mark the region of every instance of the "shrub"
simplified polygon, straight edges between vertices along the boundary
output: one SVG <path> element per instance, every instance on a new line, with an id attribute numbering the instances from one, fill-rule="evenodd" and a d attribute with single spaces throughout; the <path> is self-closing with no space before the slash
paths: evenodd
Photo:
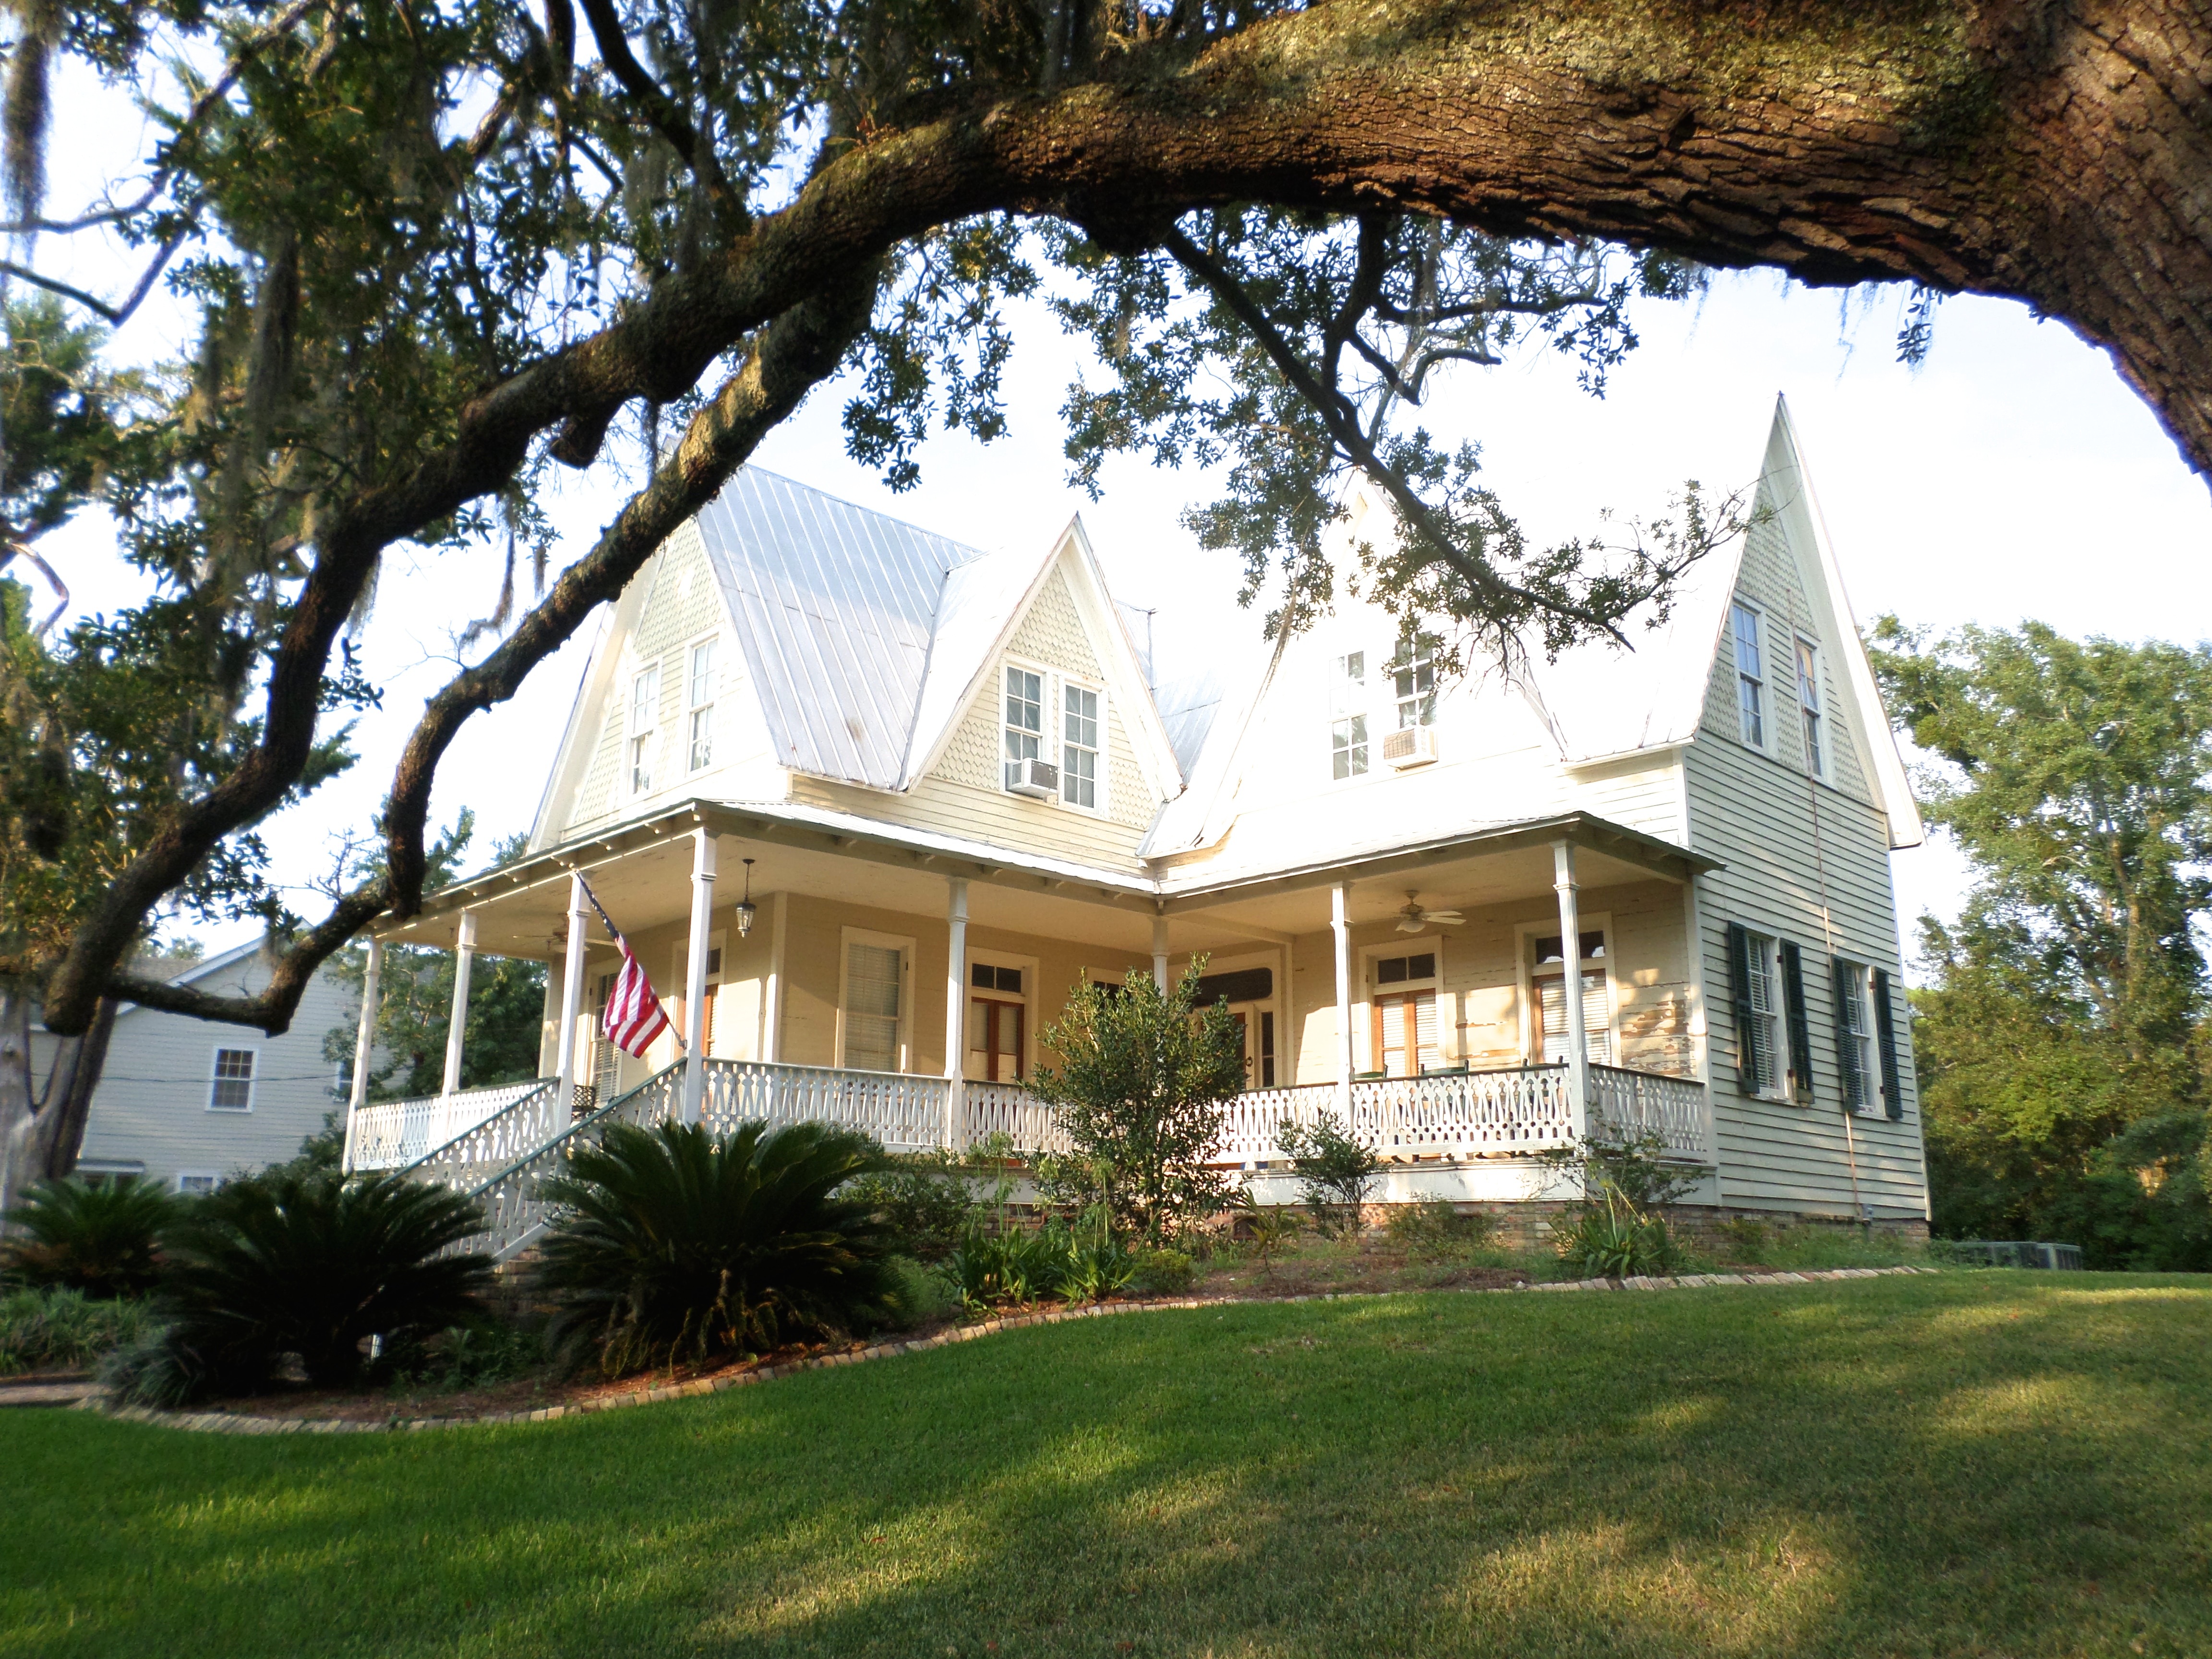
<path id="1" fill-rule="evenodd" d="M 1644 1213 L 1617 1192 L 1608 1192 L 1601 1202 L 1583 1204 L 1553 1223 L 1556 1245 L 1562 1264 L 1584 1277 L 1630 1277 L 1669 1273 L 1679 1265 L 1682 1255 L 1664 1219 Z"/>
<path id="2" fill-rule="evenodd" d="M 1431 1200 L 1399 1208 L 1390 1218 L 1387 1227 L 1392 1242 L 1416 1254 L 1437 1254 L 1481 1249 L 1490 1246 L 1497 1229 L 1496 1217 L 1482 1212 L 1462 1213 L 1449 1200 Z"/>
<path id="3" fill-rule="evenodd" d="M 1132 1285 L 1142 1294 L 1156 1296 L 1172 1295 L 1188 1289 L 1196 1278 L 1196 1265 L 1191 1255 L 1173 1249 L 1150 1249 L 1135 1253 Z"/>
<path id="4" fill-rule="evenodd" d="M 178 1217 L 180 1203 L 155 1182 L 132 1176 L 94 1185 L 78 1178 L 42 1182 L 30 1187 L 7 1218 L 25 1237 L 8 1242 L 0 1261 L 9 1276 L 32 1286 L 70 1287 L 95 1298 L 138 1295 L 150 1288 L 158 1273 L 160 1237 Z"/>
<path id="5" fill-rule="evenodd" d="M 1345 1230 L 1356 1236 L 1361 1224 L 1362 1209 L 1381 1165 L 1374 1149 L 1340 1126 L 1334 1115 L 1324 1108 L 1310 1128 L 1285 1119 L 1279 1125 L 1277 1143 L 1300 1180 L 1304 1201 L 1315 1218 L 1316 1227 L 1326 1235 Z"/>
<path id="6" fill-rule="evenodd" d="M 1735 1218 L 1720 1223 L 1715 1231 L 1729 1260 L 1759 1264 L 1765 1262 L 1776 1240 L 1775 1236 L 1765 1224 L 1751 1218 Z"/>
<path id="7" fill-rule="evenodd" d="M 719 1140 L 702 1125 L 610 1126 L 599 1145 L 578 1151 L 564 1175 L 544 1183 L 544 1197 L 565 1208 L 546 1239 L 536 1283 L 556 1304 L 548 1340 L 570 1364 L 592 1353 L 606 1374 L 768 1349 L 802 1334 L 871 1326 L 902 1313 L 894 1234 L 873 1206 L 840 1190 L 883 1166 L 882 1149 L 866 1137 L 811 1122 L 776 1128 L 750 1122 Z"/>
<path id="8" fill-rule="evenodd" d="M 925 1264 L 943 1261 L 956 1249 L 980 1207 L 975 1180 L 953 1153 L 942 1151 L 891 1157 L 884 1167 L 849 1182 L 842 1194 L 870 1206 L 878 1214 L 905 1254 Z"/>
<path id="9" fill-rule="evenodd" d="M 295 1354 L 310 1382 L 328 1388 L 356 1381 L 362 1368 L 362 1346 L 372 1334 L 398 1344 L 480 1316 L 489 1261 L 479 1254 L 442 1254 L 483 1231 L 479 1206 L 447 1189 L 388 1175 L 344 1181 L 333 1173 L 284 1170 L 237 1180 L 191 1203 L 169 1236 L 173 1253 L 153 1300 L 169 1327 L 155 1341 L 118 1356 L 111 1379 L 129 1397 L 161 1404 L 178 1404 L 210 1391 L 253 1392 L 270 1386 L 285 1356 Z"/>
<path id="10" fill-rule="evenodd" d="M 1243 1207 L 1243 1231 L 1265 1273 L 1271 1273 L 1274 1255 L 1289 1246 L 1302 1230 L 1301 1218 L 1286 1206 L 1260 1206 L 1252 1203 L 1248 1194 Z"/>
<path id="11" fill-rule="evenodd" d="M 76 1290 L 61 1287 L 22 1288 L 0 1297 L 0 1375 L 51 1369 L 77 1369 L 94 1364 L 112 1351 L 143 1341 L 150 1323 L 149 1315 L 143 1302 L 116 1298 L 94 1299 Z"/>
<path id="12" fill-rule="evenodd" d="M 421 1339 L 385 1344 L 373 1370 L 398 1390 L 422 1389 L 447 1392 L 498 1384 L 531 1375 L 544 1364 L 544 1346 L 539 1335 L 495 1319 L 488 1318 L 450 1327 Z"/>
<path id="13" fill-rule="evenodd" d="M 1127 1287 L 1137 1273 L 1139 1259 L 1113 1235 L 1103 1212 L 1097 1212 L 1073 1226 L 1057 1221 L 1035 1231 L 1002 1224 L 994 1230 L 979 1224 L 970 1229 L 942 1267 L 945 1282 L 962 1304 L 972 1309 L 1004 1303 L 1027 1304 L 1054 1296 L 1072 1304 L 1103 1299 Z"/>

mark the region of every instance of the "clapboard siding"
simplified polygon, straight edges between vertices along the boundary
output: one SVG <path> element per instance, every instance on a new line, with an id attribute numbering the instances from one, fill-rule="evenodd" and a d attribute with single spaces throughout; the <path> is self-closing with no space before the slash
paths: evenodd
<path id="1" fill-rule="evenodd" d="M 1833 666 L 1840 642 L 1816 635 L 1804 589 L 1812 550 L 1793 547 L 1777 518 L 1767 519 L 1749 535 L 1736 592 L 1770 619 L 1766 665 L 1771 727 L 1767 753 L 1741 741 L 1733 639 L 1725 629 L 1712 666 L 1700 736 L 1685 752 L 1691 844 L 1727 866 L 1698 879 L 1712 1075 L 1724 1197 L 1728 1204 L 1850 1213 L 1856 1202 L 1887 1218 L 1925 1214 L 1926 1187 L 1916 1079 L 1912 1072 L 1886 820 L 1872 802 L 1864 765 L 1845 727 Z M 1815 1096 L 1811 1106 L 1744 1096 L 1736 1085 L 1738 1048 L 1725 931 L 1731 921 L 1801 946 Z M 1830 962 L 1838 955 L 1891 975 L 1905 1116 L 1846 1115 L 1837 1051 Z M 1794 634 L 1814 641 L 1823 668 L 1831 782 L 1808 775 L 1790 641 Z"/>
<path id="2" fill-rule="evenodd" d="M 1679 757 L 1670 750 L 1656 758 L 1647 756 L 1602 766 L 1578 769 L 1571 775 L 1573 788 L 1568 800 L 1577 809 L 1680 844 L 1682 839 L 1681 813 L 1682 784 Z"/>

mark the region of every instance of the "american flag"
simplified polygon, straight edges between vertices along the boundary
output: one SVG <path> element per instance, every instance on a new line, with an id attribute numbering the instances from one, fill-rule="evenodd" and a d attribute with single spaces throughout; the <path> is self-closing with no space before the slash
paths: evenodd
<path id="1" fill-rule="evenodd" d="M 645 971 L 626 939 L 617 939 L 624 963 L 608 996 L 603 1019 L 603 1035 L 615 1046 L 634 1057 L 644 1057 L 650 1044 L 671 1024 Z"/>
<path id="2" fill-rule="evenodd" d="M 644 1057 L 651 1043 L 672 1024 L 652 988 L 647 973 L 626 939 L 615 926 L 586 883 L 583 892 L 613 937 L 622 953 L 623 964 L 608 995 L 602 1022 L 602 1035 L 617 1048 L 636 1059 Z"/>

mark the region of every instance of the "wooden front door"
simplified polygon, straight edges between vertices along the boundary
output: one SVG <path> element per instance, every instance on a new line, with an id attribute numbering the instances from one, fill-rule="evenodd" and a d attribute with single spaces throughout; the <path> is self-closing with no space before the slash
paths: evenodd
<path id="1" fill-rule="evenodd" d="M 988 1081 L 1020 1081 L 1024 1074 L 1026 1007 L 1024 1004 L 980 997 L 971 998 L 969 1018 L 969 1073 Z"/>

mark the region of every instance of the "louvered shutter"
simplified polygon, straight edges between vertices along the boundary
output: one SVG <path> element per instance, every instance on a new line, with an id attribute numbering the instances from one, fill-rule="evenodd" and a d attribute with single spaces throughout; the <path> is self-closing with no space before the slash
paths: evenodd
<path id="1" fill-rule="evenodd" d="M 1871 978 L 1883 1098 L 1887 1117 L 1900 1121 L 1904 1114 L 1892 1007 L 1890 975 L 1878 968 L 1872 972 Z"/>
<path id="2" fill-rule="evenodd" d="M 1849 1015 L 1857 992 L 1856 969 L 1842 957 L 1831 957 L 1831 988 L 1836 1053 L 1845 1108 L 1855 1110 L 1863 1108 L 1864 1073 L 1858 1036 Z"/>
<path id="3" fill-rule="evenodd" d="M 1726 923 L 1726 939 L 1730 973 L 1730 989 L 1735 1032 L 1739 1091 L 1747 1095 L 1757 1095 L 1763 1087 L 1753 1032 L 1758 1017 L 1753 1006 L 1752 986 L 1753 969 L 1750 934 L 1739 923 Z"/>
<path id="4" fill-rule="evenodd" d="M 1609 1028 L 1609 1004 L 1605 972 L 1601 969 L 1589 969 L 1583 973 L 1585 1039 L 1589 1058 L 1594 1063 L 1608 1064 L 1613 1062 L 1612 1034 Z M 1564 977 L 1544 976 L 1535 982 L 1541 1018 L 1544 1058 L 1554 1064 L 1567 1058 L 1568 1037 Z"/>
<path id="5" fill-rule="evenodd" d="M 1784 1006 L 1790 1048 L 1790 1084 L 1794 1099 L 1802 1106 L 1814 1103 L 1814 1077 L 1810 1059 L 1809 1024 L 1804 989 L 1801 951 L 1794 942 L 1780 941 L 1778 949 L 1784 983 Z"/>

